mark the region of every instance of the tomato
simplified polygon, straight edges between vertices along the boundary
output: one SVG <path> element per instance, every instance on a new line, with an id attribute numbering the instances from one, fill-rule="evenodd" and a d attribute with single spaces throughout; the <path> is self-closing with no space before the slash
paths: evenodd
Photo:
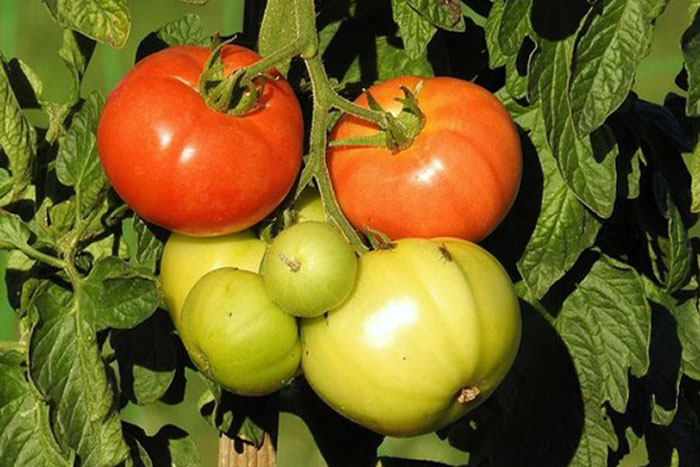
<path id="1" fill-rule="evenodd" d="M 504 378 L 516 355 L 520 340 L 521 324 L 518 301 L 509 277 L 497 260 L 477 245 L 460 239 L 444 238 L 435 240 L 405 239 L 397 241 L 393 249 L 375 250 L 360 257 L 357 282 L 354 291 L 344 304 L 322 317 L 302 321 L 302 368 L 309 383 L 322 399 L 341 414 L 377 432 L 397 436 L 412 436 L 437 430 L 454 421 L 484 401 Z"/>
<path id="2" fill-rule="evenodd" d="M 326 220 L 326 216 L 320 196 L 314 188 L 309 186 L 305 188 L 294 203 L 294 207 L 296 212 L 296 222 L 314 221 L 325 222 Z"/>
<path id="3" fill-rule="evenodd" d="M 180 316 L 185 299 L 190 290 L 200 277 L 215 269 L 225 267 L 233 267 L 257 273 L 267 247 L 265 243 L 257 238 L 251 230 L 241 232 L 217 237 L 193 237 L 177 234 L 171 234 L 164 248 L 161 260 L 160 271 L 160 279 L 167 307 L 176 327 L 179 327 Z"/>
<path id="4" fill-rule="evenodd" d="M 503 219 L 513 202 L 518 190 L 522 170 L 521 153 L 518 132 L 507 111 L 490 92 L 472 83 L 448 77 L 426 78 L 407 76 L 386 81 L 372 87 L 368 90 L 385 110 L 398 114 L 403 105 L 394 99 L 403 96 L 400 85 L 413 90 L 420 81 L 422 85 L 417 92 L 418 104 L 425 117 L 425 126 L 408 148 L 394 153 L 384 148 L 364 146 L 339 146 L 329 149 L 327 160 L 331 178 L 340 207 L 350 222 L 359 230 L 374 230 L 382 232 L 391 238 L 452 236 L 477 241 L 488 235 Z M 378 126 L 345 114 L 331 132 L 331 140 L 376 134 Z M 355 103 L 367 107 L 367 97 L 363 93 Z"/>
<path id="5" fill-rule="evenodd" d="M 261 270 L 266 291 L 272 300 L 285 312 L 301 317 L 314 317 L 340 305 L 350 294 L 354 286 L 357 268 L 357 259 L 352 247 L 336 227 L 326 222 L 309 221 L 295 224 L 281 232 L 272 242 L 262 263 Z"/>
<path id="6" fill-rule="evenodd" d="M 293 378 L 299 367 L 301 348 L 296 320 L 276 307 L 266 295 L 261 278 L 258 274 L 233 268 L 221 268 L 208 273 L 198 280 L 188 295 L 183 308 L 180 335 L 194 363 L 206 376 L 215 381 L 231 392 L 242 395 L 255 396 L 268 394 L 281 388 Z"/>
<path id="7" fill-rule="evenodd" d="M 267 80 L 257 107 L 243 116 L 231 116 L 209 109 L 198 91 L 197 84 L 211 50 L 205 47 L 175 46 L 156 53 L 139 62 L 121 81 L 107 99 L 98 125 L 97 140 L 101 161 L 110 183 L 126 203 L 144 219 L 173 231 L 193 235 L 218 235 L 242 230 L 260 221 L 278 205 L 289 191 L 300 167 L 303 145 L 303 122 L 299 104 L 289 84 L 280 76 Z M 257 62 L 261 58 L 249 49 L 229 44 L 222 49 L 222 59 L 228 72 Z"/>

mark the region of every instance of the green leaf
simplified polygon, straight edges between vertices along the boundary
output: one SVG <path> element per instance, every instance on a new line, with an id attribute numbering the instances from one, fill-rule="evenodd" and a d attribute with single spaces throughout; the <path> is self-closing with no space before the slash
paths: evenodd
<path id="1" fill-rule="evenodd" d="M 695 8 L 691 10 L 692 15 L 690 24 L 683 34 L 681 41 L 683 55 L 688 76 L 688 94 L 686 106 L 686 115 L 695 117 L 700 116 L 700 10 Z"/>
<path id="2" fill-rule="evenodd" d="M 297 9 L 286 0 L 268 0 L 258 36 L 258 49 L 260 54 L 265 57 L 289 44 L 298 38 L 300 34 L 298 28 Z M 284 63 L 278 64 L 276 67 L 279 72 L 286 76 L 289 70 L 291 58 Z"/>
<path id="3" fill-rule="evenodd" d="M 574 264 L 583 251 L 593 245 L 601 224 L 579 201 L 573 193 L 566 185 L 557 168 L 556 163 L 547 145 L 541 112 L 538 111 L 534 126 L 529 135 L 537 150 L 543 174 L 544 183 L 540 213 L 534 230 L 523 255 L 518 262 L 518 269 L 529 288 L 536 298 L 541 298 L 557 280 L 563 276 Z"/>
<path id="4" fill-rule="evenodd" d="M 461 0 L 406 0 L 411 7 L 435 26 L 448 31 L 461 32 L 465 31 L 465 22 L 462 13 Z"/>
<path id="5" fill-rule="evenodd" d="M 154 273 L 163 248 L 163 244 L 151 231 L 146 224 L 136 215 L 122 221 L 122 231 L 123 239 L 127 249 L 129 264 L 134 267 L 146 273 Z"/>
<path id="6" fill-rule="evenodd" d="M 587 275 L 564 303 L 555 324 L 570 353 L 577 371 L 585 408 L 585 420 L 583 434 L 571 465 L 606 465 L 608 446 L 617 450 L 617 440 L 610 421 L 604 414 L 603 403 L 608 402 L 615 411 L 624 413 L 629 396 L 628 371 L 639 378 L 646 373 L 649 365 L 648 349 L 650 340 L 651 324 L 650 310 L 645 298 L 643 283 L 634 269 L 606 257 L 602 257 L 595 262 Z"/>
<path id="7" fill-rule="evenodd" d="M 59 50 L 59 54 L 62 59 L 71 72 L 74 78 L 74 95 L 77 100 L 79 92 L 79 86 L 87 69 L 89 63 L 95 48 L 95 41 L 84 36 L 76 32 L 66 29 L 63 34 L 63 40 L 61 48 Z"/>
<path id="8" fill-rule="evenodd" d="M 131 24 L 130 16 L 126 0 L 42 0 L 57 23 L 63 27 L 75 30 L 100 42 L 119 48 L 124 46 L 128 37 Z"/>
<path id="9" fill-rule="evenodd" d="M 31 232 L 28 226 L 16 215 L 0 210 L 0 249 L 20 249 L 28 244 L 28 241 L 31 235 Z"/>
<path id="10" fill-rule="evenodd" d="M 218 384 L 203 377 L 209 389 L 198 399 L 197 406 L 200 413 L 214 428 L 227 434 L 231 437 L 235 437 L 260 447 L 264 440 L 264 430 L 255 422 L 258 418 L 252 416 L 257 412 L 264 410 L 265 399 L 236 396 L 224 390 Z"/>
<path id="11" fill-rule="evenodd" d="M 99 467 L 118 464 L 127 458 L 129 451 L 122 435 L 121 425 L 116 408 L 113 382 L 101 358 L 94 328 L 85 317 L 82 307 L 82 291 L 76 295 L 49 282 L 44 282 L 35 295 L 31 304 L 41 318 L 30 336 L 29 367 L 32 380 L 52 406 L 52 425 L 59 444 L 64 450 L 72 449 L 76 451 L 82 466 Z"/>
<path id="12" fill-rule="evenodd" d="M 128 264 L 113 256 L 107 256 L 97 260 L 92 271 L 84 282 L 85 307 L 97 330 L 102 330 L 107 328 L 126 329 L 135 327 L 151 316 L 157 307 L 159 302 L 158 282 L 151 276 L 142 274 Z"/>
<path id="13" fill-rule="evenodd" d="M 635 199 L 639 197 L 640 191 L 641 170 L 642 160 L 644 159 L 642 149 L 638 148 L 631 157 L 630 166 L 631 164 L 631 171 L 626 175 L 627 189 L 627 199 Z"/>
<path id="14" fill-rule="evenodd" d="M 611 215 L 614 205 L 616 193 L 616 169 L 615 160 L 617 153 L 617 147 L 611 132 L 604 127 L 591 134 L 589 138 L 579 139 L 575 133 L 568 96 L 569 67 L 571 62 L 572 38 L 560 41 L 540 40 L 540 47 L 534 55 L 530 75 L 538 74 L 537 84 L 539 97 L 547 131 L 548 142 L 557 161 L 563 177 L 569 187 L 583 203 L 600 216 L 606 218 Z"/>
<path id="15" fill-rule="evenodd" d="M 523 41 L 531 30 L 530 19 L 530 9 L 532 4 L 532 0 L 512 0 L 505 2 L 503 15 L 498 32 L 498 42 L 500 46 L 500 50 L 506 55 L 517 55 Z"/>
<path id="16" fill-rule="evenodd" d="M 496 0 L 491 7 L 484 29 L 485 37 L 489 58 L 489 68 L 495 69 L 506 64 L 508 59 L 501 47 L 499 39 L 500 31 L 500 27 L 503 17 L 505 9 L 505 4 L 504 0 Z"/>
<path id="17" fill-rule="evenodd" d="M 676 298 L 660 287 L 656 286 L 650 279 L 644 277 L 645 291 L 649 299 L 664 307 L 672 314 L 677 323 L 677 330 L 682 349 L 683 372 L 691 378 L 700 381 L 700 306 L 697 295 L 680 299 Z"/>
<path id="18" fill-rule="evenodd" d="M 694 258 L 693 252 L 687 230 L 683 222 L 680 211 L 676 206 L 671 197 L 670 193 L 666 190 L 666 215 L 668 219 L 668 233 L 669 239 L 665 254 L 665 261 L 667 266 L 666 283 L 666 288 L 669 292 L 673 292 L 681 288 L 685 283 L 690 274 L 692 262 Z"/>
<path id="19" fill-rule="evenodd" d="M 8 62 L 6 70 L 16 98 L 21 108 L 39 108 L 45 104 L 42 98 L 43 88 L 43 84 L 38 76 L 31 67 L 21 60 L 14 58 Z"/>
<path id="20" fill-rule="evenodd" d="M 104 103 L 102 98 L 96 90 L 86 100 L 78 113 L 74 116 L 70 129 L 60 140 L 60 147 L 56 160 L 56 174 L 60 182 L 67 186 L 73 187 L 80 204 L 82 217 L 86 217 L 106 194 L 107 188 L 107 180 L 102 168 L 97 150 L 96 131 L 100 113 Z"/>
<path id="21" fill-rule="evenodd" d="M 385 37 L 376 37 L 376 81 L 382 81 L 405 75 L 434 76 L 433 69 L 425 50 L 418 58 L 411 58 L 408 54 L 405 49 L 399 48 L 395 46 Z M 342 80 L 342 84 L 354 83 L 374 84 L 363 81 L 362 72 L 361 59 L 358 55 L 352 62 Z"/>
<path id="22" fill-rule="evenodd" d="M 607 117 L 621 105 L 627 96 L 632 86 L 636 70 L 641 60 L 648 54 L 652 35 L 652 10 L 656 10 L 660 4 L 665 4 L 667 0 L 601 0 L 588 18 L 588 26 L 582 33 L 576 43 L 573 60 L 573 68 L 569 92 L 574 129 L 579 136 L 583 137 L 602 125 Z"/>
<path id="23" fill-rule="evenodd" d="M 520 99 L 525 97 L 527 93 L 528 78 L 519 74 L 517 67 L 518 55 L 512 55 L 507 58 L 506 67 L 506 89 L 513 98 Z"/>
<path id="24" fill-rule="evenodd" d="M 629 393 L 627 378 L 628 369 L 639 378 L 646 373 L 649 364 L 648 351 L 650 335 L 650 310 L 646 301 L 643 283 L 634 269 L 603 256 L 595 262 L 587 276 L 579 284 L 577 288 L 566 300 L 556 321 L 556 326 L 572 355 L 579 377 L 584 398 L 590 398 L 597 403 L 608 401 L 613 409 L 622 414 L 625 410 Z"/>
<path id="25" fill-rule="evenodd" d="M 25 356 L 16 352 L 0 350 L 0 420 L 0 449 L 2 465 L 29 467 L 66 467 L 74 465 L 70 455 L 63 453 L 54 438 L 49 422 L 49 409 L 31 388 L 25 376 L 25 370 L 22 365 Z"/>
<path id="26" fill-rule="evenodd" d="M 408 0 L 392 0 L 392 8 L 393 18 L 399 28 L 399 34 L 402 39 L 404 47 L 408 55 L 412 59 L 418 59 L 425 51 L 429 43 L 437 30 L 435 26 L 412 8 Z"/>
<path id="27" fill-rule="evenodd" d="M 684 159 L 691 177 L 691 202 L 690 211 L 694 213 L 700 213 L 700 144 L 696 144 L 692 152 L 686 155 L 685 159 Z"/>
<path id="28" fill-rule="evenodd" d="M 157 32 L 157 37 L 170 46 L 179 45 L 206 45 L 210 42 L 209 38 L 205 35 L 202 21 L 199 15 L 193 14 L 188 14 L 181 18 L 170 22 L 161 27 Z"/>
<path id="29" fill-rule="evenodd" d="M 124 422 L 124 432 L 130 437 L 137 442 L 137 448 L 142 459 L 145 454 L 154 466 L 191 467 L 198 467 L 202 464 L 195 442 L 184 430 L 172 425 L 164 425 L 154 436 L 148 436 L 142 428 Z"/>
<path id="30" fill-rule="evenodd" d="M 143 405 L 154 403 L 163 397 L 171 385 L 175 377 L 177 363 L 178 347 L 177 337 L 172 331 L 169 315 L 159 312 L 133 329 L 111 332 L 111 343 L 116 353 L 119 365 L 122 393 L 136 404 Z"/>
<path id="31" fill-rule="evenodd" d="M 26 119 L 21 110 L 10 83 L 5 67 L 4 57 L 0 54 L 0 147 L 4 152 L 9 162 L 9 170 L 12 175 L 12 200 L 20 199 L 23 195 L 30 183 L 31 173 L 37 150 L 36 132 Z"/>

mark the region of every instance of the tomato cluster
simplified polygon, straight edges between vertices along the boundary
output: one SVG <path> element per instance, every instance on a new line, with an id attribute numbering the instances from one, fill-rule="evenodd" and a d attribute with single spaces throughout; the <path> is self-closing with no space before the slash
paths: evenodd
<path id="1" fill-rule="evenodd" d="M 282 388 L 301 371 L 318 395 L 339 413 L 377 432 L 408 437 L 442 428 L 486 400 L 508 372 L 519 346 L 521 327 L 518 301 L 509 277 L 497 260 L 474 242 L 489 234 L 506 214 L 518 190 L 521 168 L 520 147 L 516 129 L 499 100 L 477 85 L 454 79 L 406 77 L 388 81 L 369 89 L 369 94 L 387 111 L 397 116 L 403 109 L 396 99 L 405 88 L 414 89 L 425 124 L 411 144 L 403 149 L 336 145 L 327 154 L 329 173 L 342 210 L 357 230 L 384 232 L 387 241 L 359 258 L 340 231 L 326 219 L 321 200 L 310 187 L 295 201 L 296 221 L 280 232 L 268 246 L 250 229 L 282 202 L 298 174 L 304 133 L 298 102 L 286 81 L 271 71 L 255 108 L 240 117 L 209 110 L 196 87 L 210 51 L 185 46 L 167 49 L 140 62 L 108 98 L 98 129 L 98 146 L 106 174 L 118 194 L 143 218 L 173 231 L 164 250 L 159 271 L 167 307 L 193 362 L 204 374 L 233 393 L 260 396 Z M 355 117 L 342 116 L 330 135 L 331 140 L 373 135 L 380 129 Z M 236 45 L 222 48 L 222 59 L 228 72 L 260 60 L 256 54 Z M 367 106 L 365 94 L 356 103 Z"/>

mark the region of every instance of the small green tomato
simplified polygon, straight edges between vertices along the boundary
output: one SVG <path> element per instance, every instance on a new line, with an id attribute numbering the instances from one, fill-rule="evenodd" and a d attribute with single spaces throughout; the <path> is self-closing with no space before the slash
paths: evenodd
<path id="1" fill-rule="evenodd" d="M 198 280 L 186 298 L 181 317 L 180 334 L 194 364 L 208 377 L 235 394 L 257 396 L 272 393 L 287 384 L 297 372 L 301 355 L 301 347 L 296 319 L 281 311 L 266 295 L 260 274 L 230 268 L 220 268 L 208 273 Z"/>
<path id="2" fill-rule="evenodd" d="M 357 268 L 357 259 L 352 248 L 337 228 L 328 223 L 311 221 L 296 224 L 282 231 L 271 244 L 263 260 L 261 267 L 265 288 L 271 299 L 287 313 L 301 317 L 314 317 L 338 306 L 349 296 L 354 287 Z"/>

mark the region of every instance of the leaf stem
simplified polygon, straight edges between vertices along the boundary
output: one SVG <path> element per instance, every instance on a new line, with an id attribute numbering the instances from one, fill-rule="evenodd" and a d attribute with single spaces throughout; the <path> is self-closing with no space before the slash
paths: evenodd
<path id="1" fill-rule="evenodd" d="M 40 251 L 27 244 L 19 244 L 15 246 L 23 253 L 30 258 L 42 262 L 46 264 L 57 268 L 62 269 L 66 267 L 67 263 L 61 259 L 52 255 L 47 254 Z"/>

